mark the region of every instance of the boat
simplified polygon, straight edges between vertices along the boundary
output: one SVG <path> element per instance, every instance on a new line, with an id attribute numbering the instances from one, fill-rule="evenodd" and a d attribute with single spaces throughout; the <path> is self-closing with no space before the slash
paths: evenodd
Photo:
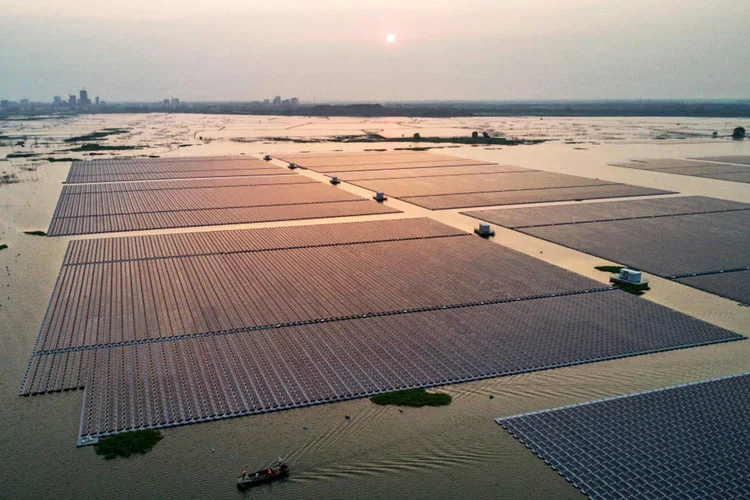
<path id="1" fill-rule="evenodd" d="M 243 469 L 242 475 L 237 478 L 237 487 L 240 489 L 246 489 L 253 486 L 266 483 L 286 477 L 289 473 L 288 465 L 278 460 L 276 464 L 263 469 L 248 473 Z"/>

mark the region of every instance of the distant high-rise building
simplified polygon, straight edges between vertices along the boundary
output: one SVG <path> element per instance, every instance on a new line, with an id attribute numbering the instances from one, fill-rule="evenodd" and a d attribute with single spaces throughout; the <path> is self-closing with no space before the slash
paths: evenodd
<path id="1" fill-rule="evenodd" d="M 53 101 L 54 105 L 60 105 L 62 102 L 61 96 L 54 96 Z"/>
<path id="2" fill-rule="evenodd" d="M 170 99 L 163 99 L 163 101 L 162 102 L 164 107 L 168 107 L 170 104 Z"/>
<path id="3" fill-rule="evenodd" d="M 68 99 L 68 104 L 71 106 L 76 106 L 77 102 L 77 98 L 76 96 L 71 94 Z"/>
<path id="4" fill-rule="evenodd" d="M 275 96 L 275 98 L 273 100 L 273 105 L 280 105 L 281 103 L 281 97 L 279 96 Z"/>
<path id="5" fill-rule="evenodd" d="M 270 104 L 270 100 L 268 99 L 264 99 L 263 104 L 267 106 Z"/>
<path id="6" fill-rule="evenodd" d="M 95 103 L 97 106 L 100 105 L 100 98 L 101 97 L 97 96 L 95 98 Z"/>
<path id="7" fill-rule="evenodd" d="M 178 107 L 180 103 L 180 102 L 179 98 L 172 98 L 171 101 L 171 106 L 174 107 Z"/>
<path id="8" fill-rule="evenodd" d="M 20 105 L 23 106 L 28 106 L 29 104 L 29 99 L 23 98 L 25 99 L 20 99 Z"/>
<path id="9" fill-rule="evenodd" d="M 5 110 L 7 110 L 9 106 L 9 101 L 7 100 L 0 100 L 0 109 Z"/>
<path id="10" fill-rule="evenodd" d="M 290 100 L 291 105 L 294 106 L 298 106 L 299 104 L 299 99 L 296 97 L 292 97 Z"/>
<path id="11" fill-rule="evenodd" d="M 79 104 L 83 106 L 90 105 L 91 103 L 90 98 L 89 100 L 87 92 L 85 89 L 79 91 Z"/>

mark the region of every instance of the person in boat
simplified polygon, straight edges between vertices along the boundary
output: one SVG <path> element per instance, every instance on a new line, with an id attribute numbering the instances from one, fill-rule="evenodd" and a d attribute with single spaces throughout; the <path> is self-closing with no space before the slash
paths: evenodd
<path id="1" fill-rule="evenodd" d="M 241 472 L 241 473 L 243 480 L 246 476 L 246 470 L 243 468 Z"/>

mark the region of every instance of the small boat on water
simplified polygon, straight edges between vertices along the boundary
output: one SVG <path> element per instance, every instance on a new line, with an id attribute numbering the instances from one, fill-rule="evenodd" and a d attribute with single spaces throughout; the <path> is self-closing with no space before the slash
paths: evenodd
<path id="1" fill-rule="evenodd" d="M 240 489 L 245 489 L 257 485 L 262 484 L 286 477 L 289 473 L 289 469 L 286 464 L 279 460 L 276 464 L 263 469 L 248 473 L 243 468 L 242 475 L 237 478 L 237 487 Z"/>

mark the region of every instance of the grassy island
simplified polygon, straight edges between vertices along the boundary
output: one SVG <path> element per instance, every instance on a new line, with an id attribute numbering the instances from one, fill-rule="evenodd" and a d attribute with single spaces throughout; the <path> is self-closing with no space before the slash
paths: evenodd
<path id="1" fill-rule="evenodd" d="M 63 140 L 66 142 L 73 143 L 77 142 L 92 141 L 97 141 L 101 139 L 104 139 L 109 136 L 114 135 L 124 134 L 130 131 L 126 129 L 114 128 L 106 128 L 101 131 L 91 133 L 79 136 L 71 137 Z"/>
<path id="2" fill-rule="evenodd" d="M 159 430 L 149 429 L 134 431 L 117 434 L 101 439 L 94 447 L 97 455 L 103 455 L 105 459 L 109 460 L 118 457 L 122 457 L 126 458 L 135 453 L 146 454 L 164 437 Z"/>
<path id="3" fill-rule="evenodd" d="M 368 133 L 355 135 L 342 135 L 325 138 L 279 137 L 264 137 L 259 140 L 265 141 L 303 143 L 417 143 L 440 144 L 497 145 L 512 146 L 519 145 L 532 145 L 541 143 L 546 141 L 539 139 L 516 139 L 503 137 L 483 136 L 427 137 L 423 137 L 417 133 L 410 137 L 386 137 L 376 133 Z M 232 141 L 241 142 L 246 142 L 241 138 L 237 138 Z"/>
<path id="4" fill-rule="evenodd" d="M 143 149 L 139 146 L 124 145 L 114 146 L 102 145 L 95 143 L 86 143 L 78 147 L 66 150 L 70 152 L 77 152 L 100 151 L 111 151 L 128 150 Z"/>
<path id="5" fill-rule="evenodd" d="M 424 389 L 406 389 L 372 396 L 370 399 L 373 403 L 380 405 L 390 405 L 416 407 L 431 406 L 442 406 L 449 405 L 453 399 L 450 395 L 443 393 L 429 393 Z"/>

